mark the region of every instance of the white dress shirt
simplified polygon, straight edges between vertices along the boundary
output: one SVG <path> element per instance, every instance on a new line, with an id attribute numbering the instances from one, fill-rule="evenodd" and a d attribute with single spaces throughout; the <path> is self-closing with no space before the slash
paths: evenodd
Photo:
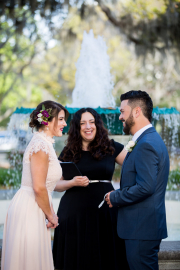
<path id="1" fill-rule="evenodd" d="M 147 125 L 136 132 L 133 136 L 132 141 L 135 141 L 133 142 L 137 141 L 138 137 L 146 130 L 152 127 L 152 124 L 149 124 Z"/>

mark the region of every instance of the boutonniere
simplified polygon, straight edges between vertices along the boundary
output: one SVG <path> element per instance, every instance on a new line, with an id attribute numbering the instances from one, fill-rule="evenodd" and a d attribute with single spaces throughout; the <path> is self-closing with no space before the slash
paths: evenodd
<path id="1" fill-rule="evenodd" d="M 125 146 L 125 148 L 128 152 L 132 152 L 132 150 L 133 150 L 137 143 L 138 142 L 135 142 L 131 140 L 132 141 L 127 142 L 129 143 Z"/>

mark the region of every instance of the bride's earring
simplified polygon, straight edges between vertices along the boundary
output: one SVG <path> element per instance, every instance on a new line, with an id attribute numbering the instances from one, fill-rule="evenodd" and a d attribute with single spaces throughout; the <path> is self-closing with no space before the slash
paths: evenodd
<path id="1" fill-rule="evenodd" d="M 46 129 L 47 130 L 49 130 L 48 126 Z"/>

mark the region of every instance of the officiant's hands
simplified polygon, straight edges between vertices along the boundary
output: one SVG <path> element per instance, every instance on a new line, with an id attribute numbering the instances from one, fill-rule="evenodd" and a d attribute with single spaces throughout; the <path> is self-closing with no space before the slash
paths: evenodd
<path id="1" fill-rule="evenodd" d="M 72 179 L 74 186 L 80 186 L 85 187 L 89 185 L 89 179 L 85 176 L 77 176 Z"/>
<path id="2" fill-rule="evenodd" d="M 112 208 L 114 206 L 111 204 L 110 197 L 110 193 L 113 191 L 110 192 L 106 195 L 105 200 L 109 206 L 109 208 Z"/>

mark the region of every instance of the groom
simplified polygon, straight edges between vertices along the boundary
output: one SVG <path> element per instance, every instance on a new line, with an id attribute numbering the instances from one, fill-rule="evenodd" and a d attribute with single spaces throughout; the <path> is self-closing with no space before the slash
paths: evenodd
<path id="1" fill-rule="evenodd" d="M 119 237 L 125 240 L 127 258 L 130 270 L 158 270 L 158 253 L 161 240 L 167 237 L 165 202 L 165 194 L 169 171 L 169 159 L 166 147 L 162 139 L 151 124 L 153 105 L 151 98 L 145 91 L 135 91 L 133 90 L 121 95 L 121 106 L 120 108 L 121 114 L 119 118 L 123 123 L 123 129 L 125 133 L 133 135 L 132 140 L 136 143 L 130 142 L 127 148 L 128 152 L 123 164 L 122 168 L 120 184 L 120 189 L 107 193 L 106 200 L 110 207 L 118 207 L 118 218 L 117 229 Z"/>

